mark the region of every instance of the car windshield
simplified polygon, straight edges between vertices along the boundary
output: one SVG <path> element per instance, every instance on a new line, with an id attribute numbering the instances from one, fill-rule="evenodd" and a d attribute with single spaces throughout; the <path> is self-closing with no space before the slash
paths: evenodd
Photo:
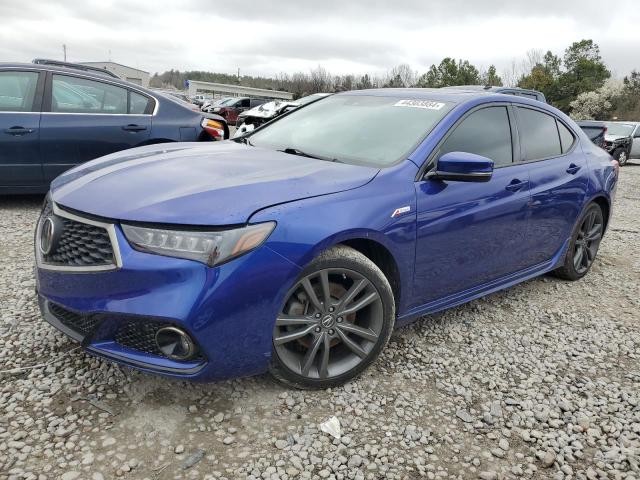
<path id="1" fill-rule="evenodd" d="M 341 94 L 333 96 L 297 110 L 251 135 L 250 144 L 260 147 L 291 152 L 303 152 L 309 156 L 349 163 L 383 167 L 391 165 L 406 157 L 446 114 L 455 104 L 424 99 Z"/>
<path id="2" fill-rule="evenodd" d="M 607 134 L 615 136 L 629 136 L 632 134 L 634 127 L 633 125 L 625 124 L 611 123 L 607 123 Z"/>

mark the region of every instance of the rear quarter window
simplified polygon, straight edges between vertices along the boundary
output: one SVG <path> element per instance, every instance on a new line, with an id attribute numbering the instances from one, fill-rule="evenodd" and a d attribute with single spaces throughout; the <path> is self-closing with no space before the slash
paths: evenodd
<path id="1" fill-rule="evenodd" d="M 561 143 L 562 153 L 567 153 L 571 148 L 575 140 L 573 133 L 563 124 L 561 122 L 557 122 Z"/>

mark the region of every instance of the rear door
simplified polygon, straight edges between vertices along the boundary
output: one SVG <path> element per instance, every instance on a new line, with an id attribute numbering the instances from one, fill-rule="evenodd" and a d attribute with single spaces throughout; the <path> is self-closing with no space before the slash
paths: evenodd
<path id="1" fill-rule="evenodd" d="M 39 152 L 40 118 L 40 108 L 42 96 L 44 73 L 31 70 L 0 70 L 0 187 L 40 186 L 43 182 L 42 171 Z"/>
<path id="2" fill-rule="evenodd" d="M 151 114 L 155 101 L 143 94 L 116 84 L 100 81 L 91 78 L 51 72 L 48 77 L 41 126 L 41 149 L 44 179 L 47 183 L 66 170 L 78 164 L 115 152 L 140 145 L 149 139 L 151 131 Z"/>
<path id="3" fill-rule="evenodd" d="M 531 212 L 528 226 L 527 245 L 528 263 L 537 264 L 550 260 L 559 253 L 565 242 L 570 236 L 573 227 L 583 207 L 588 195 L 589 178 L 587 161 L 574 132 L 558 118 L 544 111 L 530 107 L 519 106 L 515 108 L 517 115 L 522 158 L 529 167 L 531 195 Z"/>

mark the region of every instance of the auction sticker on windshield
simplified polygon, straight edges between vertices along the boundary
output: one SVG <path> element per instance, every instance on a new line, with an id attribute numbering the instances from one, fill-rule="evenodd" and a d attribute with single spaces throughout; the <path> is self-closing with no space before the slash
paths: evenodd
<path id="1" fill-rule="evenodd" d="M 438 110 L 442 109 L 445 105 L 445 103 L 426 100 L 406 99 L 405 100 L 401 100 L 394 104 L 394 106 L 401 107 L 409 107 L 429 109 L 434 110 Z"/>

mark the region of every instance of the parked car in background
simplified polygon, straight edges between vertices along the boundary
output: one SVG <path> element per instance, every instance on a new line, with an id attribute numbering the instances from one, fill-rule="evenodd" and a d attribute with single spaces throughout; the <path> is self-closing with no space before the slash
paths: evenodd
<path id="1" fill-rule="evenodd" d="M 193 110 L 181 100 L 163 95 L 100 72 L 89 71 L 84 67 L 75 69 L 72 64 L 61 66 L 42 63 L 37 64 L 1 63 L 0 68 L 0 193 L 32 193 L 48 191 L 50 181 L 66 170 L 89 160 L 128 148 L 156 143 L 205 141 L 228 138 L 229 132 L 226 122 L 220 116 L 208 116 Z"/>
<path id="2" fill-rule="evenodd" d="M 195 96 L 191 98 L 191 102 L 196 105 L 201 107 L 204 103 L 204 102 L 210 99 L 210 97 L 208 97 L 202 94 L 196 94 Z"/>
<path id="3" fill-rule="evenodd" d="M 481 91 L 506 94 L 518 96 L 535 100 L 546 103 L 546 98 L 543 93 L 539 91 L 514 87 L 489 86 L 475 85 L 465 85 L 461 86 L 442 87 L 445 89 L 449 89 L 471 91 Z"/>
<path id="4" fill-rule="evenodd" d="M 617 159 L 620 165 L 625 165 L 632 154 L 634 132 L 636 132 L 636 125 L 632 123 L 618 122 L 606 122 L 607 127 L 607 131 L 605 135 L 605 149 L 610 152 L 615 159 Z"/>
<path id="5" fill-rule="evenodd" d="M 578 121 L 577 123 L 591 141 L 596 145 L 606 150 L 605 137 L 607 130 L 607 126 L 605 122 L 601 121 Z"/>
<path id="6" fill-rule="evenodd" d="M 622 155 L 622 159 L 618 158 L 622 166 L 630 159 L 640 159 L 640 123 L 636 122 L 612 121 L 606 122 L 608 128 L 606 141 L 612 144 L 624 142 L 624 149 L 618 153 Z M 617 158 L 614 153 L 614 158 Z"/>
<path id="7" fill-rule="evenodd" d="M 570 281 L 580 279 L 589 272 L 610 219 L 619 172 L 617 163 L 603 150 L 590 143 L 571 119 L 551 106 L 530 99 L 483 92 L 459 92 L 424 89 L 379 89 L 339 93 L 291 112 L 233 142 L 148 147 L 111 155 L 76 168 L 54 180 L 36 229 L 36 285 L 42 317 L 95 355 L 146 371 L 185 380 L 206 381 L 270 372 L 278 379 L 297 388 L 329 388 L 348 382 L 373 363 L 387 344 L 393 328 L 550 272 Z"/>
<path id="8" fill-rule="evenodd" d="M 254 98 L 242 97 L 238 98 L 236 97 L 220 105 L 213 107 L 210 111 L 223 117 L 231 125 L 236 125 L 238 115 L 247 110 L 270 101 L 270 99 L 262 98 Z"/>
<path id="9" fill-rule="evenodd" d="M 201 109 L 202 111 L 211 113 L 214 107 L 220 106 L 228 102 L 235 100 L 236 97 L 222 97 L 224 98 L 210 99 L 207 100 L 202 104 Z"/>
<path id="10" fill-rule="evenodd" d="M 326 93 L 317 93 L 292 101 L 287 101 L 277 100 L 268 102 L 243 112 L 238 115 L 236 122 L 236 129 L 235 138 L 266 123 L 283 114 L 328 96 L 332 94 Z"/>
<path id="11" fill-rule="evenodd" d="M 635 125 L 626 123 L 598 121 L 592 120 L 577 122 L 581 129 L 585 132 L 592 142 L 610 153 L 612 157 L 616 159 L 621 166 L 626 164 L 631 154 L 633 140 L 632 136 L 635 129 Z"/>

